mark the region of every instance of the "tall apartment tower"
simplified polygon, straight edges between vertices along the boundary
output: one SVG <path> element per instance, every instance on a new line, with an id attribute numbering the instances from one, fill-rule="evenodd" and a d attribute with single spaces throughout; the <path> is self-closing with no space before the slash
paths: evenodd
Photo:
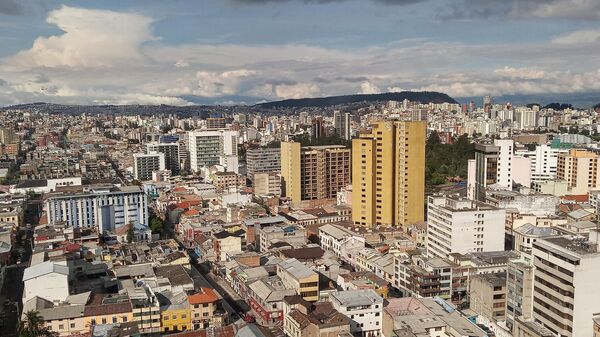
<path id="1" fill-rule="evenodd" d="M 533 319 L 557 335 L 565 337 L 594 337 L 593 324 L 593 316 L 600 311 L 600 303 L 598 293 L 598 278 L 600 274 L 600 252 L 598 246 L 599 231 L 595 229 L 590 231 L 589 238 L 574 236 L 561 236 L 539 239 L 533 243 L 533 261 L 535 268 L 534 274 L 533 311 Z"/>
<path id="2" fill-rule="evenodd" d="M 190 167 L 193 172 L 199 171 L 203 166 L 222 165 L 226 166 L 227 171 L 238 173 L 237 152 L 237 145 L 239 136 L 237 131 L 229 130 L 202 130 L 198 131 L 192 131 L 188 132 L 188 148 L 190 155 Z"/>
<path id="3" fill-rule="evenodd" d="M 341 138 L 346 140 L 350 140 L 351 138 L 350 117 L 350 113 L 347 112 L 345 113 L 339 111 L 335 111 L 333 116 L 334 120 L 334 126 L 336 134 Z"/>
<path id="4" fill-rule="evenodd" d="M 475 166 L 469 166 L 469 169 L 474 169 L 475 173 L 469 173 L 469 176 L 476 181 L 469 181 L 468 184 L 474 186 L 474 194 L 470 197 L 480 201 L 485 201 L 485 189 L 490 185 L 496 185 L 508 189 L 512 189 L 513 183 L 513 177 L 512 164 L 514 152 L 514 142 L 510 139 L 504 140 L 495 140 L 493 144 L 475 144 Z"/>
<path id="5" fill-rule="evenodd" d="M 426 121 L 378 121 L 373 124 L 370 133 L 359 134 L 359 138 L 353 140 L 352 161 L 353 206 L 352 215 L 354 224 L 368 227 L 380 225 L 389 226 L 404 226 L 424 220 L 425 174 L 425 153 Z"/>
<path id="6" fill-rule="evenodd" d="M 562 153 L 558 155 L 557 162 L 557 179 L 562 180 L 566 180 L 571 191 L 571 194 L 580 194 L 578 195 L 588 194 L 590 189 L 600 187 L 600 169 L 598 168 L 599 156 L 595 153 L 582 149 L 572 149 L 567 153 Z"/>
<path id="7" fill-rule="evenodd" d="M 281 142 L 281 160 L 282 194 L 287 197 L 291 198 L 294 203 L 304 200 L 335 199 L 338 191 L 350 183 L 351 171 L 351 150 L 341 145 L 318 146 L 302 147 L 296 142 Z"/>
<path id="8" fill-rule="evenodd" d="M 166 169 L 165 168 L 165 156 L 163 153 L 159 153 L 143 154 L 139 153 L 133 155 L 134 161 L 134 179 L 141 181 L 149 180 L 152 179 L 152 172 Z"/>
<path id="9" fill-rule="evenodd" d="M 161 153 L 164 154 L 165 166 L 166 169 L 170 170 L 173 175 L 179 175 L 181 166 L 180 163 L 180 147 L 178 142 L 161 143 L 153 142 L 146 145 L 146 153 L 149 154 Z"/>

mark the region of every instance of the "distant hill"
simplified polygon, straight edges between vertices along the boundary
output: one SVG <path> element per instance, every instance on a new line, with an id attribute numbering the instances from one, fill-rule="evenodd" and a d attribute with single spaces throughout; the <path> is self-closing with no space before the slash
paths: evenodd
<path id="1" fill-rule="evenodd" d="M 458 103 L 455 100 L 446 94 L 437 92 L 422 92 L 405 91 L 398 92 L 375 94 L 362 94 L 335 96 L 315 98 L 292 99 L 256 104 L 263 108 L 285 108 L 320 107 L 324 107 L 350 103 L 365 102 L 388 101 L 402 101 L 407 98 L 410 101 L 425 103 Z"/>

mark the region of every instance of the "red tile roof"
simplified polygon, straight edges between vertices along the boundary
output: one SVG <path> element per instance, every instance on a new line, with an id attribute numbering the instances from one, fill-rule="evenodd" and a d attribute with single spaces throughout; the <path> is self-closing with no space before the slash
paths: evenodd
<path id="1" fill-rule="evenodd" d="M 215 292 L 212 289 L 208 288 L 201 288 L 201 292 L 191 295 L 188 296 L 188 300 L 190 304 L 199 304 L 212 303 L 218 301 L 219 299 Z"/>

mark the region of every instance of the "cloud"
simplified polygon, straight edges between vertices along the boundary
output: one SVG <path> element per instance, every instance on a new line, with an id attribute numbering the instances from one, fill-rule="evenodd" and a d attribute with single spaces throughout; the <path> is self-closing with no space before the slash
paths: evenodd
<path id="1" fill-rule="evenodd" d="M 600 19 L 600 1 L 596 0 L 452 0 L 446 9 L 440 11 L 439 17 L 443 19 L 464 19 L 497 17 L 517 19 L 529 19 L 533 18 L 548 19 L 557 18 L 570 19 L 596 20 Z"/>
<path id="2" fill-rule="evenodd" d="M 277 3 L 281 3 L 296 2 L 306 4 L 327 4 L 331 3 L 344 2 L 349 0 L 230 0 L 231 2 L 239 4 L 255 5 L 259 5 Z M 429 0 L 371 0 L 372 2 L 381 4 L 390 5 L 408 5 L 426 1 Z"/>
<path id="3" fill-rule="evenodd" d="M 580 30 L 565 34 L 555 37 L 552 41 L 553 43 L 562 44 L 579 44 L 586 43 L 584 44 L 592 43 L 596 43 L 600 42 L 600 29 L 590 29 L 586 30 Z"/>
<path id="4" fill-rule="evenodd" d="M 140 15 L 104 10 L 96 10 L 62 6 L 61 8 L 50 12 L 47 18 L 47 22 L 56 26 L 62 30 L 64 34 L 47 37 L 39 37 L 34 42 L 32 48 L 20 52 L 8 60 L 8 64 L 19 68 L 50 67 L 100 67 L 113 65 L 117 62 L 123 62 L 144 59 L 139 48 L 142 43 L 154 39 L 150 27 L 152 19 Z"/>
<path id="5" fill-rule="evenodd" d="M 544 71 L 537 70 L 533 69 L 523 68 L 517 68 L 506 66 L 503 68 L 494 70 L 494 74 L 496 74 L 507 78 L 518 79 L 541 79 L 545 78 L 546 74 Z"/>
<path id="6" fill-rule="evenodd" d="M 24 9 L 22 5 L 19 0 L 1 0 L 0 3 L 0 14 L 9 15 L 20 15 L 24 14 Z"/>
<path id="7" fill-rule="evenodd" d="M 0 61 L 0 73 L 4 82 L 0 86 L 0 104 L 42 101 L 62 103 L 122 104 L 129 103 L 186 105 L 191 100 L 233 103 L 237 100 L 246 102 L 346 94 L 359 92 L 376 93 L 384 91 L 429 90 L 441 91 L 457 97 L 491 94 L 579 93 L 600 90 L 600 44 L 596 43 L 593 31 L 580 31 L 558 36 L 553 40 L 534 43 L 460 43 L 420 40 L 408 44 L 396 43 L 351 48 L 314 45 L 290 41 L 282 44 L 243 44 L 204 42 L 174 45 L 161 40 L 152 33 L 153 19 L 142 15 L 112 11 L 62 7 L 49 13 L 47 20 L 60 27 L 63 33 L 36 39 L 32 47 Z"/>
<path id="8" fill-rule="evenodd" d="M 366 82 L 362 82 L 360 86 L 360 93 L 363 94 L 374 94 L 381 93 L 381 90 L 374 84 L 368 81 L 364 81 Z"/>

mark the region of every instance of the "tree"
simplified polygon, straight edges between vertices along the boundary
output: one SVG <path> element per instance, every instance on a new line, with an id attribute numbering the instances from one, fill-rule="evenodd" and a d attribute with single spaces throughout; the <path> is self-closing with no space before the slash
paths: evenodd
<path id="1" fill-rule="evenodd" d="M 164 224 L 162 220 L 161 219 L 157 217 L 153 217 L 150 221 L 150 228 L 154 234 L 158 233 L 162 233 Z"/>
<path id="2" fill-rule="evenodd" d="M 58 333 L 52 331 L 47 327 L 44 326 L 44 322 L 43 318 L 38 311 L 30 310 L 25 313 L 24 319 L 20 321 L 17 328 L 19 337 L 53 337 L 58 336 Z"/>
<path id="3" fill-rule="evenodd" d="M 130 223 L 129 226 L 127 234 L 127 239 L 128 243 L 132 243 L 134 239 L 134 227 L 133 223 Z"/>

